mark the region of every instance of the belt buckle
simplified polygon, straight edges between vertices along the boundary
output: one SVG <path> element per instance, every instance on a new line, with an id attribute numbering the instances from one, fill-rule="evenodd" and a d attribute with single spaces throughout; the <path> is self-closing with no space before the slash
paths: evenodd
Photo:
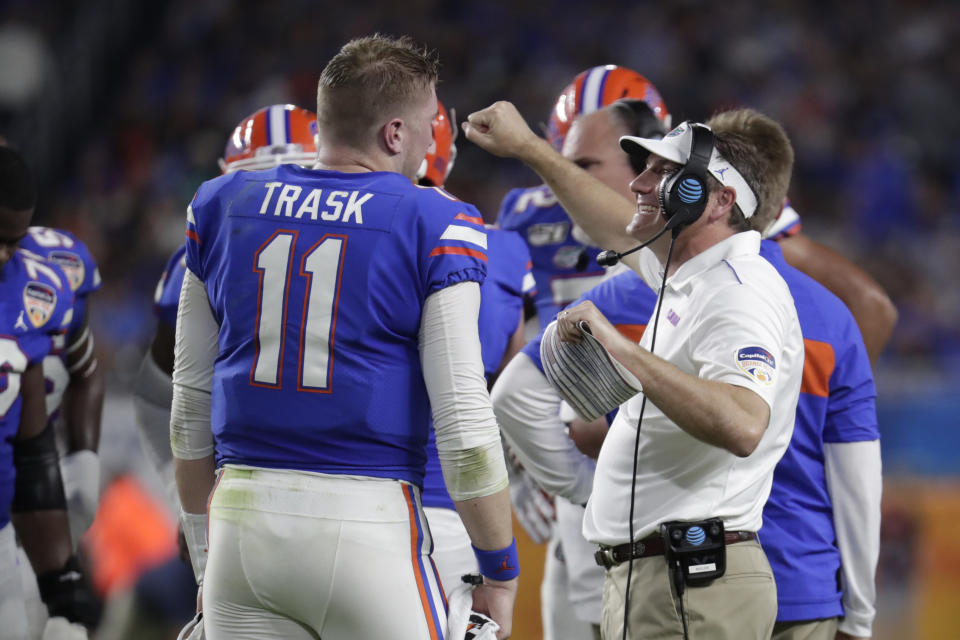
<path id="1" fill-rule="evenodd" d="M 613 555 L 613 547 L 605 546 L 601 546 L 595 554 L 595 559 L 599 565 L 603 566 L 605 569 L 609 569 L 617 564 L 617 563 Z"/>

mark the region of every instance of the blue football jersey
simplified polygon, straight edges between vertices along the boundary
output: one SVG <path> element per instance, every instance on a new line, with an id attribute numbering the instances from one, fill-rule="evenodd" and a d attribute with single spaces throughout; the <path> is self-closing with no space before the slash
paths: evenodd
<path id="1" fill-rule="evenodd" d="M 176 322 L 180 291 L 186 270 L 186 247 L 181 245 L 171 256 L 157 284 L 154 295 L 154 312 L 159 321 L 172 328 L 176 326 Z"/>
<path id="2" fill-rule="evenodd" d="M 832 504 L 827 490 L 824 466 L 824 442 L 852 442 L 879 439 L 875 402 L 876 393 L 870 364 L 860 332 L 851 313 L 841 300 L 817 282 L 787 264 L 779 247 L 766 239 L 761 246 L 761 255 L 774 265 L 787 283 L 794 299 L 805 344 L 804 369 L 795 427 L 790 445 L 775 470 L 771 493 L 763 513 L 762 542 L 776 579 L 778 596 L 778 621 L 809 620 L 843 615 L 838 577 L 841 561 L 834 530 Z"/>
<path id="3" fill-rule="evenodd" d="M 479 313 L 479 331 L 485 374 L 488 378 L 497 372 L 510 340 L 521 322 L 524 297 L 537 295 L 529 252 L 522 238 L 516 233 L 490 227 L 488 231 L 488 276 L 481 289 L 481 303 Z"/>
<path id="4" fill-rule="evenodd" d="M 218 462 L 403 479 L 421 486 L 430 412 L 418 353 L 418 334 L 424 301 L 431 293 L 460 282 L 485 280 L 487 236 L 478 210 L 439 189 L 416 187 L 401 175 L 387 172 L 343 173 L 285 165 L 265 171 L 231 173 L 202 184 L 187 214 L 186 266 L 203 281 L 220 330 L 212 387 L 212 423 Z"/>
<path id="5" fill-rule="evenodd" d="M 20 247 L 42 256 L 48 261 L 58 265 L 66 274 L 74 298 L 73 317 L 70 329 L 71 332 L 82 325 L 86 311 L 87 296 L 101 288 L 102 282 L 97 264 L 86 245 L 71 232 L 64 230 L 38 226 L 29 227 L 28 233 L 20 243 Z"/>
<path id="6" fill-rule="evenodd" d="M 102 283 L 97 265 L 86 245 L 69 231 L 32 225 L 20 244 L 20 249 L 32 255 L 38 255 L 59 267 L 65 275 L 73 298 L 73 313 L 68 333 L 72 333 L 83 326 L 86 313 L 88 295 L 99 289 Z M 70 375 L 67 368 L 65 350 L 54 347 L 42 364 L 47 387 L 47 413 L 52 419 L 59 412 L 64 394 L 70 382 Z"/>
<path id="7" fill-rule="evenodd" d="M 65 329 L 71 320 L 73 296 L 64 274 L 58 267 L 19 249 L 0 270 L 0 528 L 9 522 L 9 511 L 13 496 L 15 472 L 13 464 L 13 442 L 19 429 L 22 400 L 20 394 L 21 376 L 29 366 L 41 362 L 50 351 L 55 338 L 62 349 Z"/>
<path id="8" fill-rule="evenodd" d="M 523 297 L 534 294 L 535 288 L 527 247 L 518 234 L 500 229 L 490 228 L 488 232 L 488 275 L 482 286 L 478 325 L 485 375 L 489 378 L 496 373 L 505 354 L 510 338 L 519 326 L 523 307 Z M 437 452 L 434 432 L 431 427 L 427 449 L 427 461 L 422 496 L 422 502 L 424 506 L 454 509 L 454 505 L 446 489 Z"/>
<path id="9" fill-rule="evenodd" d="M 602 281 L 605 271 L 596 264 L 596 256 L 602 250 L 582 244 L 572 236 L 573 223 L 548 187 L 542 186 L 511 190 L 505 197 L 498 214 L 498 224 L 501 228 L 519 233 L 527 243 L 532 261 L 532 272 L 537 285 L 535 301 L 541 329 L 551 322 L 559 310 Z"/>

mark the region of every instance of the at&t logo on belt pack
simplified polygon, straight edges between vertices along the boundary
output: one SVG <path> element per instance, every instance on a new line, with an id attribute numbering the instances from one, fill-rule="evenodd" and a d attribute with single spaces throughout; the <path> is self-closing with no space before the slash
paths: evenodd
<path id="1" fill-rule="evenodd" d="M 737 353 L 737 364 L 740 369 L 754 378 L 763 385 L 769 385 L 773 383 L 776 364 L 774 356 L 768 351 L 760 347 L 748 347 L 740 349 Z"/>

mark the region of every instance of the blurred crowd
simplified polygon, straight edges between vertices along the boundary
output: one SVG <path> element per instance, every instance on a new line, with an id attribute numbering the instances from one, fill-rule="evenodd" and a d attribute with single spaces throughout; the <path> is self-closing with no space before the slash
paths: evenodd
<path id="1" fill-rule="evenodd" d="M 900 323 L 877 372 L 882 394 L 947 384 L 960 378 L 960 226 L 960 75 L 960 5 L 945 0 L 913 1 L 732 0 L 725 3 L 539 0 L 464 3 L 436 0 L 363 2 L 184 0 L 137 4 L 115 0 L 5 0 L 0 11 L 0 132 L 32 159 L 42 177 L 39 223 L 71 229 L 87 242 L 100 263 L 105 285 L 93 304 L 96 336 L 115 385 L 129 380 L 152 332 L 151 297 L 165 260 L 182 240 L 184 209 L 201 181 L 218 174 L 217 161 L 229 133 L 240 119 L 263 105 L 288 102 L 314 109 L 316 80 L 324 62 L 350 37 L 376 32 L 411 35 L 439 51 L 443 65 L 439 97 L 462 117 L 499 99 L 513 100 L 533 126 L 546 121 L 556 95 L 581 69 L 610 62 L 639 70 L 658 86 L 677 122 L 686 118 L 704 119 L 718 108 L 750 104 L 785 123 L 798 155 L 790 196 L 810 235 L 848 253 L 887 288 L 900 310 Z M 510 187 L 535 183 L 537 177 L 517 164 L 496 159 L 463 142 L 448 188 L 494 220 L 500 199 Z"/>

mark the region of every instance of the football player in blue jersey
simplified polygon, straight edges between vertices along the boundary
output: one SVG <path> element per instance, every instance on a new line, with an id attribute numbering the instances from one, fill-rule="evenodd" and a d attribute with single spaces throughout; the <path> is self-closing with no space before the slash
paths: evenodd
<path id="1" fill-rule="evenodd" d="M 101 279 L 97 265 L 86 245 L 68 231 L 33 225 L 21 244 L 21 249 L 43 257 L 61 267 L 65 273 L 74 298 L 72 323 L 68 331 L 66 347 L 57 354 L 51 354 L 44 359 L 43 367 L 48 389 L 47 408 L 51 420 L 63 427 L 66 450 L 60 462 L 71 522 L 71 532 L 75 544 L 92 523 L 97 509 L 100 485 L 100 466 L 98 452 L 104 392 L 104 377 L 94 353 L 94 338 L 89 325 L 89 295 L 101 287 Z"/>
<path id="2" fill-rule="evenodd" d="M 405 39 L 372 36 L 351 41 L 323 68 L 318 89 L 319 160 L 315 171 L 288 165 L 265 171 L 231 173 L 202 185 L 187 212 L 186 266 L 177 319 L 171 437 L 180 500 L 188 518 L 209 517 L 209 559 L 202 577 L 204 624 L 208 637 L 440 638 L 446 633 L 445 604 L 430 555 L 431 541 L 419 498 L 431 412 L 445 483 L 471 538 L 483 581 L 473 592 L 473 609 L 491 616 L 501 627 L 497 637 L 509 637 L 519 568 L 513 536 L 503 452 L 484 380 L 477 326 L 479 287 L 486 274 L 486 235 L 476 210 L 439 189 L 421 189 L 411 183 L 431 141 L 431 122 L 436 113 L 437 58 Z M 205 541 L 189 540 L 192 555 Z"/>
<path id="3" fill-rule="evenodd" d="M 498 225 L 502 228 L 517 231 L 527 242 L 532 258 L 534 279 L 539 283 L 535 303 L 541 329 L 553 319 L 558 311 L 599 282 L 604 277 L 604 270 L 594 261 L 601 248 L 572 223 L 548 185 L 510 190 L 502 203 L 498 217 Z M 645 101 L 664 128 L 669 126 L 670 116 L 657 89 L 644 76 L 627 68 L 613 65 L 602 65 L 581 72 L 561 93 L 551 113 L 547 130 L 548 141 L 559 151 L 572 124 L 579 116 L 592 113 L 618 100 L 635 99 Z"/>
<path id="4" fill-rule="evenodd" d="M 874 388 L 863 338 L 872 334 L 882 347 L 883 337 L 860 326 L 861 337 L 850 311 L 820 285 L 787 265 L 779 249 L 765 240 L 761 253 L 783 274 L 796 301 L 806 345 L 805 373 L 793 442 L 776 470 L 771 496 L 764 513 L 764 542 L 777 578 L 780 604 L 775 638 L 799 637 L 838 638 L 869 637 L 874 612 L 874 576 L 879 540 L 880 454 L 874 404 Z M 633 214 L 613 193 L 595 185 L 586 188 L 575 170 L 551 159 L 550 166 L 538 164 L 553 185 L 555 179 L 577 189 L 564 192 L 565 199 L 587 194 L 582 201 L 566 200 L 575 218 L 600 236 L 611 218 L 577 217 L 590 207 L 610 213 L 622 226 Z M 510 392 L 519 387 L 508 366 L 501 387 L 493 390 L 501 424 L 509 430 L 509 414 L 524 406 Z M 570 473 L 556 481 L 557 471 L 538 473 L 545 485 L 573 497 Z M 752 223 L 775 237 L 797 217 L 786 207 L 780 222 L 759 220 Z M 828 252 L 827 256 L 842 272 L 845 260 Z M 801 511 L 791 506 L 802 502 L 812 507 Z M 619 239 L 621 250 L 629 248 L 630 240 Z M 510 125 L 500 120 L 501 135 Z M 522 422 L 532 426 L 536 421 L 528 416 Z M 522 133 L 519 119 L 509 118 Z M 523 435 L 523 426 L 513 430 Z M 716 124 L 726 125 L 722 117 Z"/>
<path id="5" fill-rule="evenodd" d="M 74 637 L 87 637 L 80 624 L 93 625 L 96 617 L 95 604 L 73 551 L 64 494 L 53 431 L 47 419 L 42 361 L 54 344 L 63 348 L 63 335 L 71 321 L 73 296 L 62 269 L 17 248 L 27 232 L 35 205 L 35 195 L 29 170 L 19 154 L 10 148 L 0 146 L 0 290 L 0 360 L 0 476 L 0 627 L 11 637 L 25 637 L 29 634 L 12 525 L 16 530 L 38 579 L 40 594 L 50 613 L 49 628 L 66 625 L 64 631 Z"/>
<path id="6" fill-rule="evenodd" d="M 104 392 L 104 377 L 94 353 L 94 339 L 89 324 L 89 295 L 101 287 L 101 279 L 96 263 L 85 244 L 68 231 L 32 225 L 20 245 L 20 250 L 28 255 L 45 260 L 59 266 L 72 293 L 72 319 L 65 336 L 55 336 L 50 353 L 43 359 L 43 370 L 47 389 L 46 402 L 47 414 L 62 445 L 60 463 L 74 548 L 93 522 L 98 508 L 100 489 L 100 464 L 98 452 Z M 31 626 L 38 638 L 46 623 L 46 612 L 28 562 L 20 562 Z"/>

